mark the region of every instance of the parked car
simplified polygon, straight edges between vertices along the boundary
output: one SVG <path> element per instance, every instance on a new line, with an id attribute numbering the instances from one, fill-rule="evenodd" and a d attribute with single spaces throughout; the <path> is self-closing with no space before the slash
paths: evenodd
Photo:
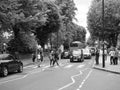
<path id="1" fill-rule="evenodd" d="M 83 49 L 84 60 L 85 59 L 91 59 L 92 56 L 90 50 L 88 49 Z"/>
<path id="2" fill-rule="evenodd" d="M 69 59 L 70 55 L 70 54 L 69 50 L 65 50 L 65 51 L 61 53 L 61 59 Z"/>
<path id="3" fill-rule="evenodd" d="M 70 58 L 70 62 L 76 61 L 83 62 L 84 60 L 83 53 L 82 49 L 76 49 L 78 50 L 73 50 L 71 53 Z"/>
<path id="4" fill-rule="evenodd" d="M 2 76 L 6 76 L 11 72 L 16 72 L 14 71 L 22 72 L 23 70 L 23 63 L 19 60 L 15 59 L 14 56 L 13 56 L 9 54 L 4 54 L 0 55 L 0 75 Z"/>

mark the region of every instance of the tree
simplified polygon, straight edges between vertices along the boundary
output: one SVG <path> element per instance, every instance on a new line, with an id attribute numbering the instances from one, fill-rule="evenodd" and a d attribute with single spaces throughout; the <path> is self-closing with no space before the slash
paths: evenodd
<path id="1" fill-rule="evenodd" d="M 49 12 L 46 12 L 47 18 L 47 23 L 46 21 L 45 25 L 41 26 L 36 28 L 36 36 L 38 40 L 39 44 L 41 44 L 41 46 L 44 46 L 45 43 L 47 43 L 49 36 L 51 33 L 58 32 L 61 26 L 61 20 L 60 11 L 58 7 L 55 3 L 50 1 L 51 2 L 46 2 L 45 0 L 44 4 L 46 8 L 46 10 Z"/>
<path id="2" fill-rule="evenodd" d="M 14 46 L 15 45 L 11 45 L 12 44 L 17 43 L 19 40 L 20 39 L 21 42 L 26 43 L 22 41 L 21 37 L 21 33 L 25 33 L 29 35 L 31 31 L 32 32 L 35 32 L 35 29 L 36 27 L 44 25 L 47 20 L 45 19 L 47 19 L 46 15 L 46 11 L 43 9 L 45 8 L 41 0 L 1 0 L 0 3 L 0 17 L 1 15 L 0 21 L 2 25 L 2 29 L 0 29 L 4 31 L 6 30 L 13 31 L 14 39 L 10 40 L 10 46 Z M 20 43 L 18 44 L 21 46 L 23 46 Z M 12 40 L 13 42 L 13 43 L 11 42 Z M 29 46 L 28 43 L 27 45 Z M 14 49 L 17 50 L 19 49 Z M 16 42 L 15 41 L 16 39 Z"/>
<path id="3" fill-rule="evenodd" d="M 62 37 L 64 37 L 64 40 L 61 41 L 68 42 L 68 43 L 67 43 L 69 47 L 69 43 L 72 41 L 71 37 L 72 39 L 72 31 L 74 26 L 73 25 L 73 19 L 75 19 L 75 12 L 77 9 L 75 6 L 75 4 L 73 0 L 56 0 L 56 4 L 58 5 L 60 9 L 60 13 L 62 17 L 62 26 L 60 30 L 60 33 L 62 33 Z"/>
<path id="4" fill-rule="evenodd" d="M 73 41 L 79 41 L 84 43 L 86 38 L 86 29 L 84 27 L 74 24 L 74 28 L 73 31 L 74 29 L 73 34 Z"/>
<path id="5" fill-rule="evenodd" d="M 102 39 L 103 35 L 104 32 L 105 37 L 104 35 L 106 41 L 108 41 L 110 45 L 112 45 L 116 46 L 117 39 L 118 33 L 120 32 L 120 28 L 119 30 L 118 25 L 120 21 L 120 11 L 119 13 L 120 9 L 120 1 L 118 0 L 105 0 L 105 7 L 104 9 L 105 13 L 104 17 L 105 16 L 104 18 L 105 28 L 103 32 L 102 28 L 102 0 L 93 0 L 93 1 L 88 13 L 88 29 L 93 37 L 98 38 L 100 40 Z"/>

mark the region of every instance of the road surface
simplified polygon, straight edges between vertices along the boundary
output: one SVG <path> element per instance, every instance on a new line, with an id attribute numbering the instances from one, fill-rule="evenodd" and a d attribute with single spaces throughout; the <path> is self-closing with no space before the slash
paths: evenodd
<path id="1" fill-rule="evenodd" d="M 64 59 L 59 61 L 60 66 L 58 66 L 50 67 L 48 62 L 46 63 L 42 63 L 42 65 L 39 69 L 36 65 L 32 65 L 25 67 L 24 66 L 24 71 L 21 73 L 15 73 L 11 74 L 7 77 L 3 78 L 1 76 L 0 81 L 0 90 L 119 90 L 120 88 L 120 84 L 119 86 L 120 80 L 120 75 L 115 74 L 103 71 L 93 69 L 92 67 L 94 58 L 90 59 L 86 59 L 83 63 L 77 62 L 70 63 L 69 60 L 70 59 Z"/>

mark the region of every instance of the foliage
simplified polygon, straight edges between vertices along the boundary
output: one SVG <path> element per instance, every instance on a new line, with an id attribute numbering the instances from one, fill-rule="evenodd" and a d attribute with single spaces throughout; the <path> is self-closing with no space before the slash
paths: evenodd
<path id="1" fill-rule="evenodd" d="M 72 22 L 74 18 L 75 20 L 75 12 L 77 9 L 75 6 L 75 4 L 73 0 L 56 0 L 56 4 L 59 6 L 60 10 L 60 14 L 62 17 L 62 26 L 60 30 L 61 36 L 63 38 L 62 42 L 65 41 L 63 42 L 68 42 L 68 45 L 72 40 L 72 33 L 73 29 L 74 25 L 73 27 L 73 22 Z"/>
<path id="2" fill-rule="evenodd" d="M 22 34 L 19 34 L 19 38 L 13 38 L 13 39 L 9 41 L 7 49 L 10 53 L 12 53 L 16 51 L 20 52 L 21 53 L 29 53 L 35 51 L 37 47 L 37 40 L 36 42 L 35 37 L 24 33 L 20 33 Z"/>
<path id="3" fill-rule="evenodd" d="M 86 36 L 86 29 L 84 27 L 74 24 L 75 25 L 73 31 L 74 29 L 73 34 L 73 41 L 78 41 L 85 42 Z"/>
<path id="4" fill-rule="evenodd" d="M 118 26 L 118 25 L 120 21 L 120 1 L 118 0 L 105 0 L 104 3 L 105 3 L 104 10 L 105 14 L 104 12 L 104 30 L 103 32 L 102 25 L 102 0 L 93 0 L 91 7 L 88 13 L 88 28 L 91 34 L 91 36 L 93 36 L 95 38 L 99 38 L 99 40 L 100 40 L 104 39 L 102 38 L 103 36 L 107 42 L 108 41 L 111 44 L 115 46 L 116 44 L 118 34 L 120 31 L 119 27 Z M 103 35 L 104 33 L 104 36 Z"/>
<path id="5" fill-rule="evenodd" d="M 47 7 L 46 8 L 49 12 L 46 13 L 47 17 L 47 23 L 46 21 L 45 25 L 41 26 L 36 28 L 36 36 L 39 41 L 39 44 L 41 44 L 41 46 L 45 46 L 44 45 L 47 41 L 49 37 L 49 34 L 56 32 L 58 32 L 61 25 L 61 19 L 58 6 L 56 5 L 54 4 L 56 3 L 50 2 L 46 2 L 43 4 Z"/>

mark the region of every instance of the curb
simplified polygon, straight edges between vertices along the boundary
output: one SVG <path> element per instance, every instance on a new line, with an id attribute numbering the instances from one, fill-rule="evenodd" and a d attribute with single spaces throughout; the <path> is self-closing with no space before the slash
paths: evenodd
<path id="1" fill-rule="evenodd" d="M 100 70 L 112 73 L 116 74 L 120 74 L 120 72 L 115 71 L 103 68 L 99 67 L 96 67 L 95 64 L 95 60 L 94 63 L 92 67 L 94 69 Z"/>
<path id="2" fill-rule="evenodd" d="M 100 70 L 112 73 L 116 74 L 120 74 L 120 72 L 118 72 L 110 70 L 103 68 L 101 68 L 93 66 L 94 69 Z"/>

